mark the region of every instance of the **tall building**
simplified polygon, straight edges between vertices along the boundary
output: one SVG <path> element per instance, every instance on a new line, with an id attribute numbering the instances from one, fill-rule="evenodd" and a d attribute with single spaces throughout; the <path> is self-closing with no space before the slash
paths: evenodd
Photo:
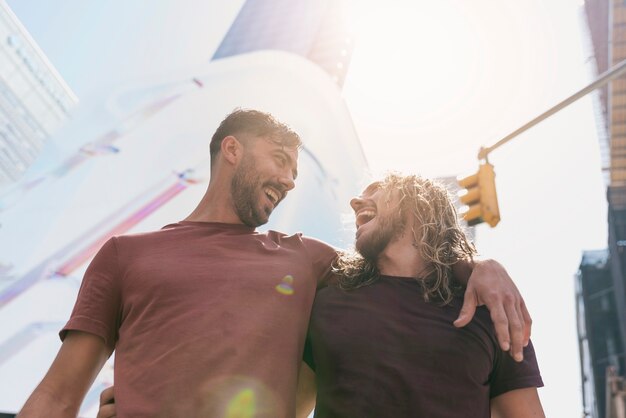
<path id="1" fill-rule="evenodd" d="M 608 249 L 601 253 L 584 252 L 577 278 L 579 319 L 579 338 L 581 342 L 581 357 L 585 410 L 589 417 L 625 417 L 625 411 L 619 406 L 623 398 L 622 392 L 618 390 L 620 377 L 626 375 L 626 279 L 626 183 L 626 77 L 622 76 L 603 88 L 596 97 L 598 125 L 607 190 L 609 239 Z M 585 13 L 589 31 L 590 48 L 597 75 L 626 59 L 626 5 L 623 1 L 607 0 L 585 0 Z"/>
<path id="2" fill-rule="evenodd" d="M 579 348 L 581 355 L 581 365 L 583 388 L 583 397 L 586 415 L 593 417 L 608 417 L 606 400 L 607 394 L 607 369 L 624 371 L 624 346 L 619 324 L 613 280 L 609 261 L 610 255 L 608 250 L 585 251 L 577 277 L 576 288 L 577 292 L 576 301 L 578 320 Z"/>
<path id="3" fill-rule="evenodd" d="M 279 50 L 299 55 L 312 61 L 329 74 L 335 83 L 342 87 L 347 72 L 353 48 L 353 40 L 349 32 L 345 14 L 346 8 L 344 1 L 330 0 L 311 1 L 305 0 L 246 0 L 236 19 L 213 56 L 213 60 L 244 53 L 262 50 Z"/>
<path id="4" fill-rule="evenodd" d="M 68 117 L 68 112 L 78 102 L 76 97 L 57 72 L 4 1 L 0 0 L 0 188 L 16 181 L 38 156 L 45 142 L 55 130 L 61 126 Z"/>

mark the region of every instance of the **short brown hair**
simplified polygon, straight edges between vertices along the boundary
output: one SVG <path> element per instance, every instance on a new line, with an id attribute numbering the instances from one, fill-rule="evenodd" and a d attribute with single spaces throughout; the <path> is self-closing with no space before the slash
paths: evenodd
<path id="1" fill-rule="evenodd" d="M 221 142 L 226 137 L 230 135 L 236 136 L 238 134 L 250 134 L 262 137 L 268 137 L 284 146 L 300 148 L 302 144 L 301 140 L 298 134 L 285 124 L 280 122 L 270 114 L 256 110 L 237 108 L 227 116 L 220 124 L 213 136 L 210 143 L 210 150 L 211 164 L 213 164 L 216 157 L 220 151 Z"/>

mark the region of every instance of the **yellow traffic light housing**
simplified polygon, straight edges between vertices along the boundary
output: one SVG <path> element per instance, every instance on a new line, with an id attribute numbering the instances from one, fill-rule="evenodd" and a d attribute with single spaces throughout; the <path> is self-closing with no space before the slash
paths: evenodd
<path id="1" fill-rule="evenodd" d="M 460 201 L 469 208 L 462 214 L 464 219 L 470 227 L 484 222 L 488 223 L 491 227 L 495 227 L 500 220 L 495 184 L 495 175 L 492 164 L 485 163 L 479 166 L 479 171 L 475 174 L 458 180 L 459 185 L 467 191 L 460 197 Z"/>

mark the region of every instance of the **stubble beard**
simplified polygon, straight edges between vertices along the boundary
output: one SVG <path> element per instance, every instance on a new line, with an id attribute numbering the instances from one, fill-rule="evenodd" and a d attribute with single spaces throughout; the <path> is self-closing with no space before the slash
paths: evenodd
<path id="1" fill-rule="evenodd" d="M 256 172 L 256 166 L 253 158 L 249 156 L 244 156 L 243 160 L 235 173 L 231 182 L 231 193 L 233 200 L 235 210 L 240 220 L 246 225 L 252 227 L 257 227 L 268 222 L 271 211 L 267 211 L 260 207 L 258 203 L 258 194 L 261 189 L 261 184 Z"/>
<path id="2" fill-rule="evenodd" d="M 378 223 L 377 227 L 368 234 L 365 234 L 356 241 L 355 246 L 358 253 L 365 259 L 376 264 L 378 257 L 392 240 L 398 237 L 404 228 L 404 224 L 399 213 L 383 217 L 382 216 L 377 219 Z"/>

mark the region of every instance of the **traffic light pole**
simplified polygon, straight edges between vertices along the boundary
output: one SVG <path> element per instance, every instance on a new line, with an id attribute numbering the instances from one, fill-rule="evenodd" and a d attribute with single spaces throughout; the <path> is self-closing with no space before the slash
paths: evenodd
<path id="1" fill-rule="evenodd" d="M 487 160 L 488 154 L 517 136 L 554 114 L 596 89 L 605 85 L 610 81 L 618 77 L 626 72 L 626 59 L 607 71 L 600 76 L 593 82 L 586 87 L 577 92 L 546 111 L 492 145 L 488 147 L 481 148 L 478 154 L 478 160 Z"/>

